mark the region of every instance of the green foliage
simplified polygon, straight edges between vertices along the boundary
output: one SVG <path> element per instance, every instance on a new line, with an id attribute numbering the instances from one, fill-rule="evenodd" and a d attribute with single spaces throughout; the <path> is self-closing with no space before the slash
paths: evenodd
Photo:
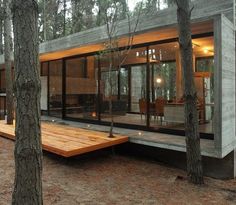
<path id="1" fill-rule="evenodd" d="M 134 11 L 129 11 L 127 0 L 38 0 L 39 8 L 39 26 L 40 42 L 50 40 L 68 35 L 74 33 L 89 29 L 94 27 L 104 25 L 106 24 L 105 20 L 106 14 L 113 14 L 114 10 L 116 10 L 116 20 L 121 20 L 127 18 L 127 13 L 131 16 L 139 15 L 138 14 L 141 5 L 142 7 L 142 12 L 140 13 L 149 14 L 154 13 L 163 7 L 163 3 L 166 5 L 170 5 L 174 0 L 140 0 L 136 5 Z"/>

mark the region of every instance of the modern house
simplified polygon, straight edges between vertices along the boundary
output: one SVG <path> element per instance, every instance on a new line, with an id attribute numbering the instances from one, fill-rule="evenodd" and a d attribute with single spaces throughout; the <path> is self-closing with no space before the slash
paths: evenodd
<path id="1" fill-rule="evenodd" d="M 131 138 L 131 142 L 181 152 L 185 152 L 184 137 L 184 107 L 182 75 L 176 15 L 176 6 L 158 12 L 154 15 L 141 17 L 135 32 L 132 48 L 120 67 L 118 57 L 113 59 L 115 65 L 109 73 L 109 56 L 102 54 L 107 40 L 106 26 L 97 27 L 65 37 L 40 44 L 40 53 L 42 92 L 41 105 L 42 114 L 64 119 L 101 125 L 109 125 L 110 121 L 109 106 L 109 99 L 112 98 L 112 110 L 114 118 L 115 126 L 139 130 L 152 131 L 152 137 L 145 141 L 139 136 Z M 194 3 L 191 19 L 192 39 L 193 47 L 194 77 L 197 90 L 199 118 L 199 129 L 202 140 L 202 153 L 205 157 L 209 172 L 217 172 L 214 176 L 225 177 L 234 177 L 236 173 L 235 161 L 236 155 L 235 148 L 236 144 L 235 97 L 235 0 L 199 0 Z M 129 36 L 128 22 L 124 20 L 117 25 L 117 37 L 120 51 L 125 49 Z M 0 61 L 1 65 L 0 76 L 0 102 L 1 110 L 4 110 L 4 59 L 1 55 Z M 161 136 L 162 141 L 157 143 L 155 139 Z M 110 77 L 113 81 L 110 87 Z M 180 143 L 177 139 L 184 139 Z"/>

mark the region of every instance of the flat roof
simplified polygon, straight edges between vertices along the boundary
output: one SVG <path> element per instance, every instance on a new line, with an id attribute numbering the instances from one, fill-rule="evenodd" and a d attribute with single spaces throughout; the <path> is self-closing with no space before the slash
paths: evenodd
<path id="1" fill-rule="evenodd" d="M 65 57 L 87 53 L 95 52 L 104 49 L 104 43 L 107 40 L 106 25 L 97 27 L 77 33 L 53 40 L 41 43 L 39 51 L 41 61 L 45 61 L 59 59 Z M 138 44 L 146 42 L 155 41 L 161 39 L 167 39 L 173 37 L 177 37 L 177 16 L 176 12 L 177 10 L 175 6 L 159 11 L 155 14 L 151 15 L 141 15 L 139 21 L 135 34 L 134 44 Z M 199 0 L 194 3 L 194 8 L 191 17 L 193 25 L 192 27 L 193 33 L 199 33 L 208 32 L 209 30 L 213 30 L 213 19 L 223 14 L 233 23 L 234 21 L 234 11 L 233 7 L 234 5 L 232 0 L 215 0 L 213 5 L 212 1 Z M 121 46 L 126 44 L 129 31 L 127 20 L 122 20 L 117 25 L 116 35 L 119 39 Z M 0 57 L 0 64 L 4 64 L 4 58 L 2 54 Z M 133 19 L 130 24 L 134 26 L 136 19 Z"/>
<path id="2" fill-rule="evenodd" d="M 77 33 L 61 38 L 50 41 L 45 42 L 40 45 L 40 57 L 41 61 L 51 60 L 74 55 L 79 54 L 89 53 L 97 51 L 104 49 L 104 43 L 107 39 L 106 26 L 97 27 Z M 177 16 L 176 12 L 177 10 L 175 6 L 159 11 L 155 14 L 151 15 L 142 15 L 139 20 L 135 34 L 134 44 L 136 44 L 153 41 L 166 38 L 170 38 L 170 35 L 177 37 Z M 195 2 L 191 17 L 194 27 L 196 26 L 197 29 L 192 31 L 196 33 L 206 32 L 210 29 L 214 30 L 213 29 L 213 24 L 207 28 L 206 23 L 201 22 L 206 21 L 212 20 L 217 14 L 223 14 L 227 16 L 232 22 L 234 14 L 233 5 L 233 0 L 214 0 L 214 4 L 210 1 L 200 0 Z M 116 35 L 119 38 L 121 46 L 123 45 L 127 45 L 127 36 L 130 30 L 128 24 L 127 20 L 122 20 L 117 24 Z M 133 19 L 130 24 L 134 26 L 136 22 L 136 19 Z M 197 25 L 199 21 L 203 25 Z M 156 38 L 153 36 L 158 36 Z"/>

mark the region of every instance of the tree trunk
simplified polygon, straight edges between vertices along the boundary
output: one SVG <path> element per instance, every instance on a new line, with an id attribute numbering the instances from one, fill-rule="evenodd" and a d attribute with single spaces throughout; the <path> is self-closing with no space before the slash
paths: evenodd
<path id="1" fill-rule="evenodd" d="M 63 3 L 63 15 L 64 13 L 63 18 L 63 36 L 66 36 L 66 0 L 64 0 Z"/>
<path id="2" fill-rule="evenodd" d="M 4 54 L 3 53 L 3 22 L 1 18 L 0 20 L 0 55 Z"/>
<path id="3" fill-rule="evenodd" d="M 179 42 L 181 54 L 181 59 L 183 74 L 184 89 L 185 105 L 185 125 L 186 139 L 187 169 L 189 181 L 195 184 L 203 184 L 203 175 L 201 155 L 200 146 L 200 138 L 198 130 L 198 122 L 197 99 L 197 95 L 193 75 L 192 45 L 191 33 L 190 26 L 190 20 L 191 12 L 188 0 L 176 0 L 177 6 L 177 14 L 179 33 Z"/>
<path id="4" fill-rule="evenodd" d="M 109 133 L 109 137 L 112 138 L 114 137 L 113 132 L 114 121 L 113 114 L 112 99 L 113 84 L 111 75 L 112 69 L 112 64 L 113 66 L 112 59 L 110 56 L 109 71 L 109 112 L 111 119 L 110 129 Z"/>
<path id="5" fill-rule="evenodd" d="M 15 133 L 16 137 L 15 150 L 15 181 L 11 204 L 16 205 L 30 204 L 39 205 L 43 205 L 42 194 L 42 182 L 41 178 L 42 174 L 42 151 L 41 142 L 40 119 L 40 92 L 39 63 L 38 17 L 38 6 L 36 0 L 13 0 L 12 9 L 13 17 L 14 39 L 15 76 L 15 84 L 14 88 L 16 99 L 16 129 Z"/>
<path id="6" fill-rule="evenodd" d="M 42 11 L 43 18 L 42 16 L 43 24 L 43 41 L 46 41 L 47 39 L 47 19 L 46 14 L 47 16 L 46 7 L 46 0 L 43 0 L 43 13 Z"/>
<path id="7" fill-rule="evenodd" d="M 9 6 L 10 4 L 10 0 L 3 0 L 5 12 L 4 25 L 4 43 L 5 47 L 4 51 L 5 61 L 5 69 L 6 89 L 6 102 L 7 120 L 7 124 L 13 124 L 13 111 L 14 107 L 13 98 L 13 94 L 12 75 L 11 56 L 12 46 L 11 27 L 11 11 Z"/>
<path id="8" fill-rule="evenodd" d="M 113 114 L 112 98 L 113 90 L 113 81 L 111 73 L 112 75 L 112 69 L 114 66 L 114 62 L 113 57 L 114 59 L 114 53 L 112 47 L 112 38 L 109 32 L 109 52 L 108 52 L 110 56 L 109 57 L 109 112 L 111 120 L 110 126 L 109 137 L 109 138 L 113 138 L 114 137 L 113 132 L 114 121 Z M 107 25 L 108 27 L 106 28 L 109 28 L 109 25 Z"/>

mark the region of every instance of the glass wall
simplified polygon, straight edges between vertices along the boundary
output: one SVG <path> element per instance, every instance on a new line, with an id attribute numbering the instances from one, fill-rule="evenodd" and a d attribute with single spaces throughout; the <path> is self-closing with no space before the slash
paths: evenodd
<path id="1" fill-rule="evenodd" d="M 49 64 L 49 114 L 52 116 L 58 117 L 62 117 L 62 60 L 58 60 L 54 61 L 50 61 Z"/>
<path id="2" fill-rule="evenodd" d="M 152 84 L 150 86 L 151 106 L 153 109 L 150 113 L 150 126 L 155 129 L 159 129 L 184 130 L 185 128 L 184 124 L 185 120 L 184 113 L 184 103 L 185 101 L 183 93 L 183 82 L 180 51 L 177 42 L 151 46 L 150 48 L 155 54 L 148 55 L 152 63 L 151 66 L 151 80 Z M 193 39 L 194 80 L 197 92 L 197 104 L 199 123 L 199 131 L 202 133 L 213 133 L 212 122 L 214 111 L 214 81 L 213 77 L 214 67 L 214 46 L 213 37 L 207 37 L 205 38 Z"/>
<path id="3" fill-rule="evenodd" d="M 71 118 L 79 119 L 100 120 L 107 123 L 111 122 L 111 117 L 118 124 L 132 125 L 145 127 L 157 130 L 174 130 L 184 130 L 185 126 L 184 107 L 183 82 L 180 50 L 177 42 L 168 42 L 170 43 L 154 44 L 149 46 L 131 49 L 129 52 L 120 50 L 118 56 L 115 51 L 113 55 L 105 53 L 98 56 L 76 57 L 65 59 L 65 116 Z M 197 92 L 197 105 L 199 120 L 199 129 L 201 133 L 213 133 L 212 124 L 214 117 L 214 43 L 213 37 L 208 37 L 193 39 L 193 60 L 194 80 Z M 62 75 L 62 60 L 49 62 L 49 99 L 50 115 L 55 116 L 61 116 L 62 112 Z M 42 67 L 41 76 L 47 73 L 46 68 Z"/>
<path id="4" fill-rule="evenodd" d="M 5 81 L 5 70 L 0 70 L 0 93 L 5 93 L 6 92 Z"/>
<path id="5" fill-rule="evenodd" d="M 0 118 L 2 121 L 5 117 L 6 111 L 6 97 L 5 96 L 1 96 L 1 93 L 0 96 Z"/>
<path id="6" fill-rule="evenodd" d="M 49 72 L 48 67 L 49 63 L 47 62 L 43 62 L 41 65 L 41 74 L 40 78 L 41 82 L 41 111 L 43 114 L 48 114 L 48 70 Z"/>
<path id="7" fill-rule="evenodd" d="M 6 112 L 6 98 L 5 94 L 6 90 L 5 83 L 5 70 L 0 70 L 0 119 L 3 120 L 5 116 Z"/>
<path id="8" fill-rule="evenodd" d="M 103 56 L 101 59 L 101 88 L 102 100 L 101 121 L 111 122 L 111 115 L 116 123 L 139 125 L 146 125 L 146 109 L 145 105 L 142 107 L 141 103 L 145 104 L 146 92 L 146 76 L 147 68 L 146 62 L 147 56 L 146 47 L 142 47 L 144 48 L 132 49 L 128 54 L 120 52 L 120 55 L 110 57 L 110 56 Z M 112 63 L 113 67 L 109 69 L 109 57 L 112 59 Z M 139 113 L 141 108 L 143 115 L 141 120 Z M 110 109 L 110 99 L 111 103 L 112 109 Z"/>
<path id="9" fill-rule="evenodd" d="M 90 56 L 88 57 L 74 58 L 66 60 L 66 97 L 65 95 L 66 103 L 66 115 L 67 117 L 87 119 L 98 119 L 97 102 L 98 87 L 97 72 L 97 62 L 95 56 Z"/>

